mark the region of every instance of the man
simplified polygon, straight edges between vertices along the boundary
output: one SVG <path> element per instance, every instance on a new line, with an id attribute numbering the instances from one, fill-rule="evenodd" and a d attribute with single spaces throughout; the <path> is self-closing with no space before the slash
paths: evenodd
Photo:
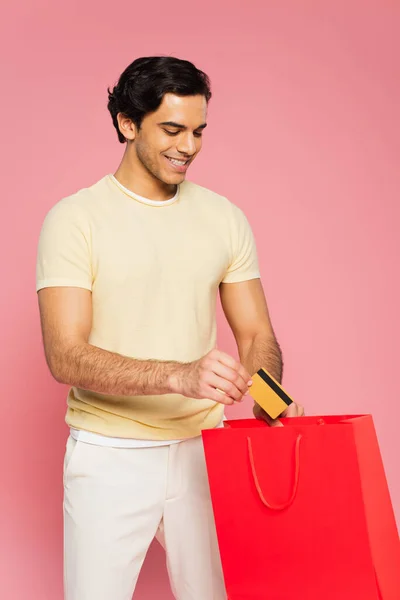
<path id="1" fill-rule="evenodd" d="M 49 368 L 57 381 L 70 385 L 66 420 L 71 429 L 64 465 L 65 600 L 130 600 L 148 547 L 156 535 L 165 548 L 172 590 L 177 600 L 223 600 L 225 594 L 211 507 L 200 430 L 222 426 L 225 406 L 242 400 L 251 384 L 251 375 L 263 365 L 280 381 L 282 373 L 281 353 L 272 328 L 261 284 L 253 236 L 244 214 L 227 199 L 185 180 L 187 169 L 201 149 L 211 92 L 208 77 L 191 63 L 166 56 L 136 59 L 124 72 L 109 96 L 108 105 L 120 142 L 127 145 L 118 171 L 56 204 L 47 215 L 40 236 L 37 271 L 37 286 L 45 351 Z M 215 307 L 218 293 L 238 347 L 240 362 L 216 348 Z M 287 412 L 291 415 L 303 413 L 295 404 Z M 254 415 L 259 418 L 268 418 L 257 408 Z"/>

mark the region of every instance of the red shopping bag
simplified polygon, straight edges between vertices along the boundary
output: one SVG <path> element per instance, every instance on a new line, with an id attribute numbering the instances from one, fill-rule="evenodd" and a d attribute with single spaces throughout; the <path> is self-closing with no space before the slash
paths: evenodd
<path id="1" fill-rule="evenodd" d="M 400 600 L 400 544 L 372 417 L 360 416 L 309 417 L 282 419 L 284 428 L 271 428 L 256 419 L 228 421 L 228 428 L 202 431 L 211 493 L 228 600 Z"/>

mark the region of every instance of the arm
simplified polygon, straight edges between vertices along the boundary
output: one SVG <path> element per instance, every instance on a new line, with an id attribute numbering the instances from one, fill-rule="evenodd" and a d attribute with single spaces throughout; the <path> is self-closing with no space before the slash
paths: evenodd
<path id="1" fill-rule="evenodd" d="M 232 284 L 221 284 L 220 293 L 223 310 L 234 335 L 236 341 L 241 362 L 252 375 L 262 367 L 266 368 L 277 381 L 281 382 L 283 369 L 282 354 L 273 330 L 263 290 L 260 279 L 251 279 L 253 280 Z"/>
<path id="2" fill-rule="evenodd" d="M 172 391 L 169 379 L 178 369 L 179 365 L 173 362 L 162 363 L 147 361 L 136 361 L 118 354 L 101 349 L 88 343 L 92 320 L 92 307 L 91 292 L 85 289 L 69 287 L 50 287 L 39 291 L 38 296 L 44 346 L 47 363 L 53 376 L 58 382 L 76 386 L 96 392 L 113 395 L 156 394 L 164 394 Z"/>
<path id="3" fill-rule="evenodd" d="M 239 399 L 247 389 L 247 381 L 251 378 L 239 363 L 224 353 L 215 350 L 199 360 L 185 364 L 174 361 L 137 360 L 93 346 L 88 342 L 92 323 L 92 299 L 90 290 L 74 287 L 48 287 L 40 290 L 38 296 L 44 346 L 47 363 L 52 374 L 57 381 L 103 394 L 127 396 L 176 393 L 195 398 L 209 398 L 224 404 L 230 404 Z"/>
<path id="4" fill-rule="evenodd" d="M 263 366 L 277 381 L 282 382 L 283 365 L 282 354 L 272 326 L 266 300 L 260 279 L 253 279 L 245 282 L 221 284 L 220 291 L 221 301 L 223 309 L 236 341 L 241 362 L 252 375 Z M 303 411 L 301 406 L 293 405 L 285 412 L 285 416 L 293 416 Z M 255 416 L 271 422 L 269 418 L 256 403 L 253 411 Z"/>

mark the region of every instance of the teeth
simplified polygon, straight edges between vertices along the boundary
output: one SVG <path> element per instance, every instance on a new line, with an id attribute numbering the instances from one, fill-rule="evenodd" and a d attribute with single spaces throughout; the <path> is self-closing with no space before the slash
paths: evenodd
<path id="1" fill-rule="evenodd" d="M 171 157 L 167 157 L 170 161 L 173 164 L 179 166 L 183 166 L 189 161 L 185 161 L 169 158 Z"/>

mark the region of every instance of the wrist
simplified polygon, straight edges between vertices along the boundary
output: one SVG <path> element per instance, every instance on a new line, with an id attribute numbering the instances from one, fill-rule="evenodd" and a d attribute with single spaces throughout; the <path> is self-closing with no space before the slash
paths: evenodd
<path id="1" fill-rule="evenodd" d="M 183 384 L 188 366 L 188 364 L 178 363 L 171 363 L 168 375 L 167 374 L 166 382 L 167 392 L 165 393 L 182 394 L 183 392 Z"/>

